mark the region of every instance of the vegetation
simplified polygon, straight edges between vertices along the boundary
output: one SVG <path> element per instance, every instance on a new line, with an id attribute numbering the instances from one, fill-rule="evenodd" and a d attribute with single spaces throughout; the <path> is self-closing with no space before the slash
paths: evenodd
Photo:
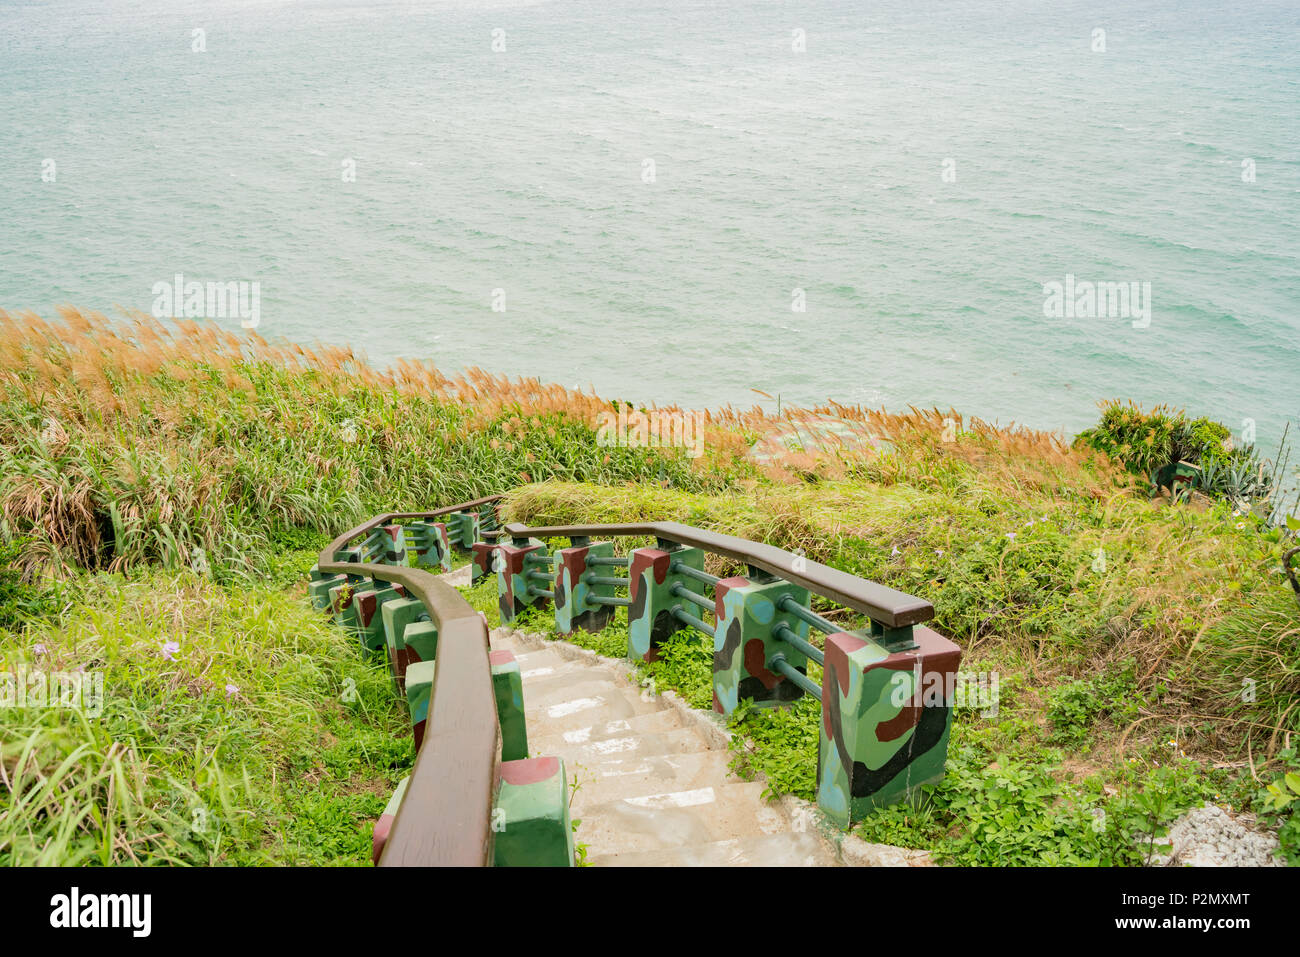
<path id="1" fill-rule="evenodd" d="M 1295 747 L 1288 747 L 1280 755 L 1281 775 L 1267 785 L 1263 793 L 1258 796 L 1262 812 L 1277 827 L 1282 853 L 1291 865 L 1300 865 L 1300 761 Z"/>
<path id="2" fill-rule="evenodd" d="M 1160 407 L 1148 412 L 1131 403 L 1114 401 L 1103 403 L 1100 423 L 1076 436 L 1075 445 L 1101 451 L 1137 475 L 1153 480 L 1161 468 L 1183 462 L 1197 467 L 1191 486 L 1204 495 L 1225 499 L 1246 508 L 1268 504 L 1265 515 L 1278 514 L 1284 503 L 1278 500 L 1286 466 L 1282 448 L 1273 460 L 1262 460 L 1253 444 L 1235 445 L 1231 431 L 1222 424 L 1205 418 L 1189 419 L 1183 412 Z"/>
<path id="3" fill-rule="evenodd" d="M 20 634 L 0 632 L 0 657 L 6 671 L 102 675 L 101 713 L 98 708 L 6 708 L 0 715 L 0 862 L 8 864 L 305 864 L 369 862 L 369 830 L 413 758 L 408 719 L 395 703 L 386 669 L 360 659 L 352 640 L 309 609 L 298 594 L 258 586 L 250 590 L 222 587 L 191 573 L 157 570 L 132 581 L 104 573 L 79 580 L 77 597 L 63 619 L 36 623 Z"/>
<path id="4" fill-rule="evenodd" d="M 391 373 L 376 373 L 345 349 L 270 345 L 254 334 L 245 339 L 190 320 L 167 326 L 146 316 L 124 324 L 68 309 L 63 324 L 50 324 L 31 314 L 0 318 L 0 524 L 6 538 L 27 537 L 20 561 L 24 573 L 202 565 L 218 575 L 264 575 L 278 537 L 313 532 L 335 534 L 378 512 L 468 500 L 537 479 L 577 479 L 602 483 L 651 482 L 698 490 L 723 487 L 729 480 L 732 456 L 715 453 L 694 461 L 645 449 L 598 446 L 592 422 L 610 403 L 531 380 L 512 382 L 473 371 L 464 379 L 447 379 L 430 367 L 407 362 Z"/>
<path id="5" fill-rule="evenodd" d="M 934 627 L 963 646 L 963 669 L 999 675 L 998 708 L 956 712 L 947 777 L 915 805 L 884 809 L 858 828 L 865 838 L 932 849 L 943 862 L 1142 864 L 1174 815 L 1205 799 L 1267 815 L 1296 856 L 1293 737 L 1300 728 L 1300 620 L 1279 563 L 1296 532 L 1234 499 L 1259 459 L 1223 445 L 1224 427 L 1163 409 L 1150 414 L 1114 403 L 1078 442 L 932 410 L 893 414 L 834 404 L 815 410 L 719 410 L 706 415 L 706 455 L 600 445 L 594 419 L 618 404 L 531 380 L 509 381 L 474 371 L 454 380 L 416 362 L 378 373 L 347 350 L 276 345 L 195 323 L 123 322 L 67 310 L 61 323 L 0 313 L 0 669 L 103 673 L 104 712 L 5 708 L 0 720 L 0 863 L 366 863 L 372 824 L 412 760 L 406 722 L 384 671 L 301 601 L 304 573 L 330 536 L 376 512 L 445 504 L 506 491 L 508 518 L 542 523 L 671 519 L 775 544 L 935 602 Z M 732 719 L 737 772 L 764 775 L 770 792 L 814 796 L 820 709 L 810 698 L 784 709 L 741 707 Z M 755 438 L 798 416 L 830 416 L 890 441 L 893 451 L 864 455 L 850 443 L 814 454 L 799 448 L 761 467 L 744 455 Z M 711 705 L 709 648 L 684 631 L 641 676 L 703 708 Z M 1147 499 L 1147 473 L 1181 457 L 1199 465 L 1208 495 L 1196 508 Z M 621 614 L 612 627 L 578 641 L 607 656 L 624 654 L 627 624 Z M 471 602 L 496 622 L 495 582 L 466 590 Z M 518 627 L 551 631 L 549 614 L 529 611 Z M 862 623 L 839 608 L 817 608 L 849 629 Z M 713 559 L 716 575 L 740 570 Z"/>

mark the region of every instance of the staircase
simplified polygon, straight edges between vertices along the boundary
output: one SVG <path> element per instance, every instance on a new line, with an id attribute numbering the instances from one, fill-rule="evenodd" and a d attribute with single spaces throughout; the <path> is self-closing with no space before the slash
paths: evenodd
<path id="1" fill-rule="evenodd" d="M 561 757 L 572 788 L 571 816 L 580 821 L 575 840 L 587 848 L 587 863 L 597 866 L 834 866 L 840 863 L 836 846 L 821 836 L 812 807 L 788 798 L 775 804 L 763 800 L 764 783 L 742 781 L 728 773 L 727 731 L 706 713 L 695 711 L 673 694 L 653 695 L 638 686 L 628 665 L 569 644 L 505 627 L 491 631 L 491 649 L 513 651 L 522 673 L 529 752 Z"/>
<path id="2" fill-rule="evenodd" d="M 564 866 L 574 861 L 602 866 L 928 866 L 927 852 L 867 843 L 846 831 L 876 807 L 905 800 L 942 775 L 953 705 L 921 696 L 925 686 L 949 687 L 960 661 L 960 648 L 921 623 L 933 617 L 933 604 L 774 547 L 673 522 L 534 527 L 496 523 L 498 495 L 424 512 L 387 512 L 343 533 L 322 550 L 307 587 L 312 604 L 355 633 L 365 650 L 386 655 L 397 688 L 409 707 L 417 757 L 374 829 L 374 860 L 381 866 Z M 730 774 L 730 737 L 719 715 L 733 713 L 742 699 L 775 708 L 808 694 L 823 706 L 823 743 L 818 752 L 818 806 L 787 796 L 767 802 L 762 781 L 742 781 Z M 632 661 L 651 660 L 658 641 L 689 627 L 713 641 L 713 712 L 693 709 L 671 691 L 659 695 L 641 687 Z M 556 631 L 606 627 L 616 609 L 627 609 L 627 657 L 615 659 L 511 625 L 531 606 L 554 607 Z M 493 630 L 457 589 L 488 575 L 496 578 L 500 627 Z M 811 608 L 813 594 L 864 616 L 868 623 L 851 633 Z M 746 574 L 723 578 L 704 569 L 706 553 L 745 564 Z M 620 556 L 605 537 L 656 539 Z M 820 685 L 806 674 L 810 661 L 824 666 Z M 472 561 L 453 572 L 456 547 Z M 571 541 L 551 554 L 547 541 Z"/>

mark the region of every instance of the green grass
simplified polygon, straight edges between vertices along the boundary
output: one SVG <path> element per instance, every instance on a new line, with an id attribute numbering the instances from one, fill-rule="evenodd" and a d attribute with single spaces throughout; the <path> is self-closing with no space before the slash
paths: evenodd
<path id="1" fill-rule="evenodd" d="M 963 669 L 1001 675 L 998 714 L 956 713 L 948 776 L 909 805 L 880 810 L 856 829 L 866 838 L 931 849 L 942 862 L 1140 864 L 1173 814 L 1204 799 L 1267 813 L 1294 857 L 1299 826 L 1285 773 L 1298 773 L 1288 744 L 1300 729 L 1300 619 L 1279 562 L 1296 535 L 1222 501 L 1195 508 L 1155 504 L 1096 448 L 1138 473 L 1187 453 L 1245 472 L 1252 453 L 1226 450 L 1221 426 L 1160 410 L 1153 417 L 1114 403 L 1074 450 L 1047 436 L 962 422 L 950 432 L 940 412 L 887 416 L 836 409 L 889 434 L 896 451 L 865 461 L 798 461 L 764 472 L 743 457 L 769 420 L 733 411 L 711 418 L 704 458 L 692 461 L 676 450 L 600 447 L 593 415 L 616 404 L 539 385 L 471 376 L 455 383 L 422 366 L 378 374 L 341 349 L 311 354 L 218 335 L 199 323 L 163 336 L 148 322 L 118 330 L 74 312 L 60 329 L 0 318 L 0 668 L 103 672 L 107 704 L 99 717 L 57 709 L 0 712 L 0 863 L 366 863 L 372 823 L 413 761 L 408 721 L 385 669 L 301 600 L 301 577 L 333 534 L 381 511 L 435 507 L 506 491 L 508 518 L 539 523 L 675 520 L 777 545 L 934 602 L 934 627 L 963 647 Z M 819 708 L 808 698 L 786 709 L 741 708 L 732 718 L 736 772 L 766 777 L 770 792 L 814 797 Z M 668 641 L 658 662 L 637 665 L 641 679 L 705 709 L 712 705 L 709 644 L 689 630 Z M 609 628 L 569 639 L 610 658 L 626 654 L 627 618 L 621 610 Z M 465 593 L 496 624 L 496 582 L 490 579 Z M 515 625 L 551 634 L 553 614 L 530 610 Z M 818 600 L 814 607 L 849 629 L 862 622 Z M 715 575 L 743 572 L 736 564 L 710 558 Z"/>
<path id="2" fill-rule="evenodd" d="M 100 716 L 69 709 L 6 709 L 0 760 L 7 786 L 0 789 L 0 864 L 271 864 L 368 863 L 371 826 L 413 758 L 407 718 L 394 699 L 386 668 L 362 658 L 358 645 L 295 597 L 277 589 L 226 589 L 188 573 L 156 572 L 132 582 L 107 574 L 83 580 L 81 598 L 62 621 L 37 625 L 20 634 L 0 633 L 0 656 L 6 669 L 102 672 L 104 699 Z"/>
<path id="3" fill-rule="evenodd" d="M 996 716 L 957 710 L 946 779 L 923 789 L 915 804 L 884 808 L 855 828 L 864 839 L 930 849 L 942 864 L 1144 864 L 1176 815 L 1205 801 L 1258 810 L 1261 803 L 1245 762 L 1249 739 L 1257 764 L 1286 733 L 1300 731 L 1297 625 L 1294 600 L 1275 574 L 1281 538 L 1226 510 L 1160 509 L 1138 499 L 1091 500 L 1027 493 L 999 498 L 958 467 L 943 482 L 873 488 L 856 479 L 717 496 L 646 487 L 602 488 L 556 484 L 535 485 L 512 494 L 507 509 L 512 519 L 538 524 L 625 521 L 665 517 L 802 551 L 827 563 L 935 600 L 935 626 L 963 646 L 965 670 L 999 672 L 1001 698 Z M 815 800 L 820 705 L 807 696 L 791 707 L 755 709 L 746 703 L 732 716 L 734 769 L 741 777 L 765 776 L 769 792 Z M 658 687 L 679 690 L 695 707 L 710 707 L 711 666 L 705 641 L 690 631 L 671 640 L 664 662 L 654 665 Z M 1241 695 L 1243 677 L 1251 677 L 1251 700 Z M 738 570 L 710 561 L 716 575 Z"/>

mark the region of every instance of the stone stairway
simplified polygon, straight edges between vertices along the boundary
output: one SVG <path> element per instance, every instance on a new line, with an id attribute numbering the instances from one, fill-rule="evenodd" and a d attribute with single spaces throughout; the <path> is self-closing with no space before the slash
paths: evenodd
<path id="1" fill-rule="evenodd" d="M 572 787 L 571 816 L 580 821 L 575 840 L 587 846 L 587 862 L 599 866 L 839 866 L 841 850 L 821 833 L 812 808 L 789 797 L 773 804 L 762 798 L 762 782 L 745 782 L 728 773 L 727 733 L 721 723 L 692 708 L 671 692 L 658 696 L 638 686 L 630 664 L 602 657 L 577 646 L 508 628 L 491 631 L 491 649 L 513 651 L 521 670 L 530 754 L 560 756 Z"/>

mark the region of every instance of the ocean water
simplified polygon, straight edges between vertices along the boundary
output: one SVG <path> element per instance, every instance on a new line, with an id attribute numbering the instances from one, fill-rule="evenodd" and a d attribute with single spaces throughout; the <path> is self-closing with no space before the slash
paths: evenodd
<path id="1" fill-rule="evenodd" d="M 1183 406 L 1272 440 L 1300 413 L 1300 6 L 1293 2 L 962 0 L 742 3 L 737 0 L 486 2 L 0 0 L 0 307 L 52 314 L 56 304 L 151 310 L 155 283 L 257 281 L 263 336 L 351 344 L 381 365 L 399 355 L 542 378 L 630 399 L 737 405 L 838 401 L 896 409 L 937 404 L 991 420 L 1073 432 L 1095 420 L 1097 400 L 1119 396 Z M 1046 317 L 1044 283 L 1078 281 L 1137 283 L 1149 316 Z"/>

